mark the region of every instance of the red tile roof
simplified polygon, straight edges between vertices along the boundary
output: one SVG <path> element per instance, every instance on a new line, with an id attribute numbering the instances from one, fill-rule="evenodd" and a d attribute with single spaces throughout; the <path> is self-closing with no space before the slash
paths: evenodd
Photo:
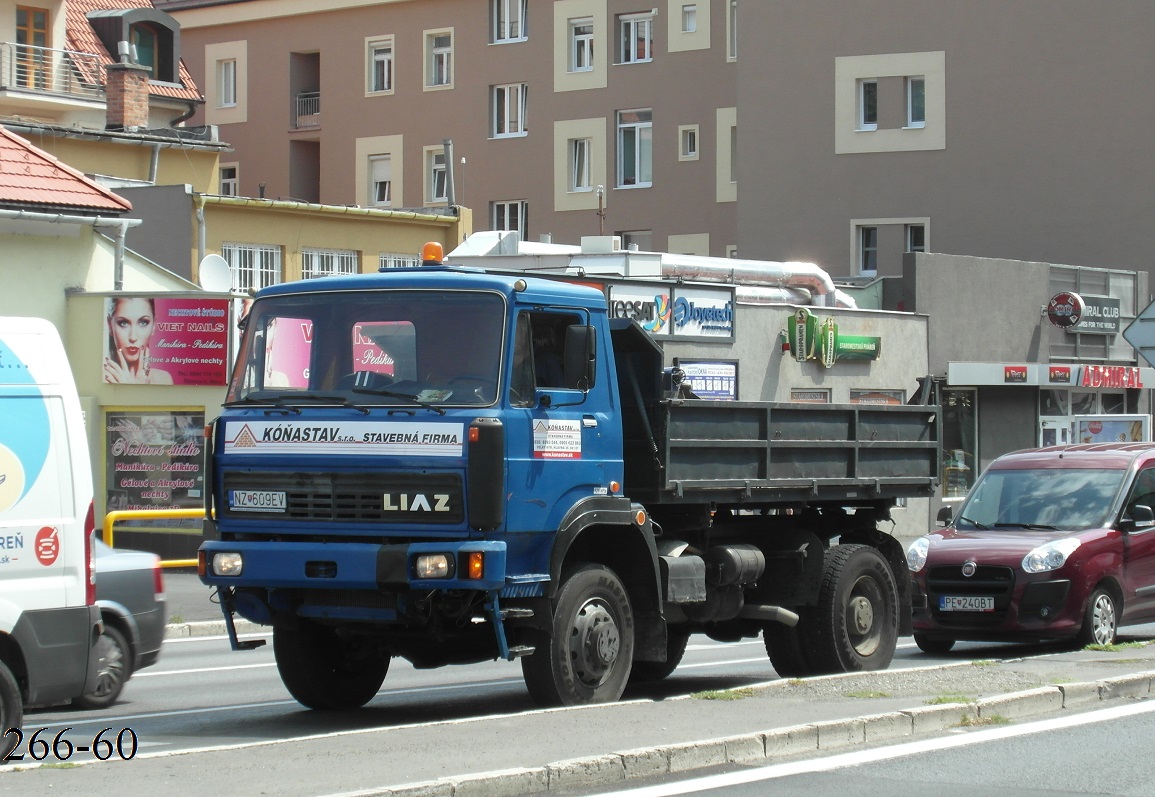
<path id="1" fill-rule="evenodd" d="M 118 54 L 110 53 L 97 35 L 87 17 L 88 12 L 140 8 L 153 9 L 152 0 L 66 0 L 66 27 L 67 49 L 77 52 L 99 55 L 105 63 L 116 63 Z M 179 63 L 179 75 L 182 85 L 151 82 L 149 90 L 151 95 L 184 100 L 201 101 L 203 97 L 182 59 Z M 85 79 L 97 85 L 105 85 L 105 77 L 102 69 L 100 75 L 84 74 Z M 86 63 L 77 64 L 79 71 L 86 72 Z"/>
<path id="2" fill-rule="evenodd" d="M 37 148 L 24 139 L 0 126 L 0 207 L 37 212 L 66 212 L 84 215 L 93 211 L 118 215 L 132 209 L 130 202 L 84 176 L 81 172 L 61 162 L 51 155 Z"/>

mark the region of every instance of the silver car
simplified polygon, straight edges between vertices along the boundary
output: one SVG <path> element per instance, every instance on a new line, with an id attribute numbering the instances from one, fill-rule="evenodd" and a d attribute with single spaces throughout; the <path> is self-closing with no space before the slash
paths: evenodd
<path id="1" fill-rule="evenodd" d="M 156 554 L 138 551 L 114 549 L 96 538 L 94 551 L 95 560 L 96 603 L 100 608 L 105 630 L 98 644 L 98 678 L 93 690 L 73 700 L 74 704 L 82 708 L 96 709 L 110 706 L 118 699 L 125 685 L 133 673 L 157 662 L 165 634 L 167 612 L 160 559 Z"/>

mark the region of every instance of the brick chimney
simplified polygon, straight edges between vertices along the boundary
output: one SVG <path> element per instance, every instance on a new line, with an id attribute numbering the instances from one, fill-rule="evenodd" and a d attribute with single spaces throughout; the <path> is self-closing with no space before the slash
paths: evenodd
<path id="1" fill-rule="evenodd" d="M 149 80 L 151 72 L 149 68 L 138 64 L 121 62 L 106 65 L 106 130 L 130 131 L 147 128 L 149 119 Z"/>

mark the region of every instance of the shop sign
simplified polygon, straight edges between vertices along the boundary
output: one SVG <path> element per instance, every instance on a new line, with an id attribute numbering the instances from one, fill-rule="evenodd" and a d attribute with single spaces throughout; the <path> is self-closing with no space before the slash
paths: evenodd
<path id="1" fill-rule="evenodd" d="M 819 325 L 815 316 L 807 308 L 799 308 L 795 312 L 787 332 L 788 347 L 794 359 L 799 362 L 817 358 L 824 367 L 830 368 L 839 360 L 876 360 L 880 357 L 881 337 L 850 335 L 840 332 L 838 326 L 833 317 L 829 317 Z"/>
<path id="2" fill-rule="evenodd" d="M 722 339 L 734 339 L 734 292 L 730 289 L 696 288 L 680 286 L 670 289 L 655 290 L 653 286 L 639 286 L 614 284 L 608 286 L 607 298 L 609 318 L 627 318 L 635 320 L 651 335 L 657 337 L 671 336 Z"/>
<path id="3" fill-rule="evenodd" d="M 1024 365 L 1008 365 L 1004 367 L 1004 383 L 1022 384 L 1028 382 L 1028 368 Z"/>
<path id="4" fill-rule="evenodd" d="M 1071 384 L 1072 381 L 1071 366 L 1049 366 L 1048 371 L 1048 383 L 1053 384 Z"/>
<path id="5" fill-rule="evenodd" d="M 1084 296 L 1083 301 L 1085 306 L 1080 320 L 1070 331 L 1081 333 L 1102 334 L 1117 334 L 1120 330 L 1120 319 L 1121 307 L 1119 299 L 1110 297 L 1094 296 Z"/>
<path id="6" fill-rule="evenodd" d="M 194 507 L 203 505 L 204 470 L 204 411 L 126 410 L 109 412 L 105 414 L 107 510 L 137 510 Z"/>
<path id="7" fill-rule="evenodd" d="M 1107 366 L 1087 365 L 1082 367 L 1080 386 L 1095 388 L 1143 388 L 1140 368 L 1128 366 Z"/>
<path id="8" fill-rule="evenodd" d="M 1085 307 L 1084 301 L 1079 294 L 1072 292 L 1062 292 L 1052 297 L 1047 307 L 1047 315 L 1050 322 L 1057 327 L 1067 329 L 1076 326 L 1081 320 Z"/>

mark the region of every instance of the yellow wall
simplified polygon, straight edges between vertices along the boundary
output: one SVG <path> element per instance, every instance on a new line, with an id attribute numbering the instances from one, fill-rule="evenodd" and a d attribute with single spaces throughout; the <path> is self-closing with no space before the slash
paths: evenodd
<path id="1" fill-rule="evenodd" d="M 27 133 L 20 133 L 35 146 L 47 152 L 72 167 L 87 174 L 109 175 L 132 180 L 148 180 L 153 151 L 148 142 L 121 143 L 115 140 L 93 140 L 52 136 L 31 136 Z M 216 193 L 219 189 L 219 151 L 162 145 L 159 154 L 156 185 L 188 184 L 198 191 Z"/>

